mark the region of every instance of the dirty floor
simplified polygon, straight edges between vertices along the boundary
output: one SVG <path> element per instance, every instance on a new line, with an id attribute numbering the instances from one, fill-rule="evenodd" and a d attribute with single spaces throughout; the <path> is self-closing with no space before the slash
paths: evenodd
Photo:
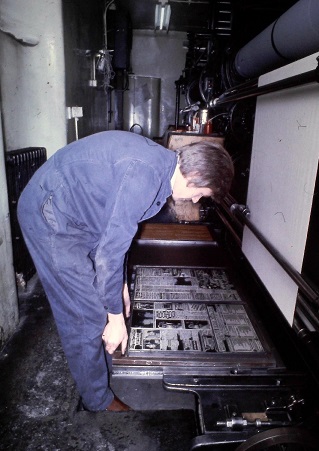
<path id="1" fill-rule="evenodd" d="M 54 451 L 63 450 L 150 451 L 187 451 L 192 438 L 196 435 L 193 395 L 167 392 L 162 386 L 162 381 L 158 379 L 131 378 L 114 377 L 111 385 L 115 392 L 123 401 L 132 406 L 135 411 L 124 413 L 92 413 L 79 410 L 79 398 L 65 360 L 50 309 L 40 284 L 35 276 L 28 284 L 26 290 L 19 293 L 20 311 L 20 323 L 15 334 L 0 355 L 0 450 L 39 450 Z"/>

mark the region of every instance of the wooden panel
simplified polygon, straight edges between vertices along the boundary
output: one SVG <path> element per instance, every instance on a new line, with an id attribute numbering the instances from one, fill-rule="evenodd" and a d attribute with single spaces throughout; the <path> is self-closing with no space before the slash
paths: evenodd
<path id="1" fill-rule="evenodd" d="M 160 224 L 146 223 L 141 226 L 138 238 L 148 240 L 166 240 L 189 241 L 214 241 L 211 233 L 207 226 L 203 225 L 195 225 L 173 224 Z"/>

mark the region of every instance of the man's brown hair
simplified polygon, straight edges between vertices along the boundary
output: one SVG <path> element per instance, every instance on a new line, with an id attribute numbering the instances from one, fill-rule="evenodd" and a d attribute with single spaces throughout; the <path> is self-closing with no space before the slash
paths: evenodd
<path id="1" fill-rule="evenodd" d="M 182 174 L 186 178 L 197 187 L 207 187 L 211 189 L 213 193 L 212 197 L 216 202 L 220 202 L 230 190 L 231 185 L 234 175 L 234 166 L 231 157 L 224 147 L 218 143 L 211 142 L 203 140 L 199 142 L 184 146 L 176 150 L 179 157 L 180 170 Z"/>

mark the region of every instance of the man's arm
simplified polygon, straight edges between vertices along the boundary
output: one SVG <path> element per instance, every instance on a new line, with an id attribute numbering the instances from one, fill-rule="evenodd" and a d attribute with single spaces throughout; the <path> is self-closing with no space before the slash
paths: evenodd
<path id="1" fill-rule="evenodd" d="M 112 354 L 120 343 L 123 354 L 127 345 L 127 334 L 123 312 L 123 301 L 126 315 L 129 315 L 130 305 L 129 295 L 127 286 L 123 288 L 123 268 L 125 255 L 137 230 L 138 223 L 155 199 L 160 186 L 160 182 L 155 175 L 152 169 L 140 162 L 134 162 L 128 168 L 117 193 L 117 197 L 112 216 L 108 222 L 107 228 L 100 241 L 95 257 L 97 281 L 97 288 L 101 300 L 107 311 L 107 324 L 102 335 L 106 351 Z"/>
<path id="2" fill-rule="evenodd" d="M 118 314 L 123 312 L 123 299 L 122 297 L 124 258 L 137 231 L 138 223 L 152 204 L 160 187 L 161 182 L 156 176 L 152 168 L 138 161 L 133 161 L 127 169 L 122 179 L 120 186 L 113 188 L 117 190 L 117 194 L 111 217 L 107 221 L 106 229 L 101 237 L 95 256 L 96 280 L 96 288 L 102 303 L 108 312 L 114 314 Z"/>

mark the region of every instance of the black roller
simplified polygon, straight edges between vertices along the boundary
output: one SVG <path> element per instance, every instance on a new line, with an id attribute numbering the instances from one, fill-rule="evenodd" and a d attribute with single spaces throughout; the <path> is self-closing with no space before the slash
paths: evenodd
<path id="1" fill-rule="evenodd" d="M 257 77 L 265 73 L 294 61 L 312 54 L 319 51 L 319 0 L 300 0 L 268 27 L 242 48 L 237 54 L 235 58 L 234 65 L 237 72 L 242 78 L 250 78 Z"/>

